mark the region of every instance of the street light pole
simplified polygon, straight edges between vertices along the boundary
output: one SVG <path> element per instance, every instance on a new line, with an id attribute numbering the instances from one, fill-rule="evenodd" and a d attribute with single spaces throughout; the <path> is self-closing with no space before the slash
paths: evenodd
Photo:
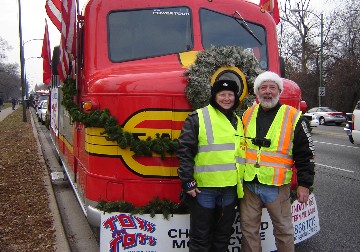
<path id="1" fill-rule="evenodd" d="M 324 96 L 325 96 L 325 91 L 323 88 L 323 13 L 320 14 L 320 18 L 319 16 L 319 15 L 313 12 L 308 10 L 292 9 L 289 11 L 297 13 L 300 12 L 308 12 L 312 14 L 318 18 L 319 19 L 320 19 L 320 57 L 319 76 L 319 81 L 318 100 L 318 106 L 321 107 L 321 97 Z"/>
<path id="2" fill-rule="evenodd" d="M 319 95 L 319 107 L 321 107 L 321 97 L 323 77 L 323 14 L 322 12 L 320 16 L 321 26 L 321 32 L 320 49 L 320 70 L 319 68 L 320 74 L 320 79 L 318 95 Z M 318 17 L 317 14 L 316 16 Z"/>
<path id="3" fill-rule="evenodd" d="M 26 90 L 24 76 L 24 51 L 22 39 L 22 35 L 21 16 L 21 2 L 22 1 L 18 0 L 19 16 L 19 30 L 20 48 L 20 55 L 21 73 L 21 78 L 22 96 L 23 114 L 23 122 L 27 122 L 26 110 L 26 106 L 24 96 L 25 98 Z"/>

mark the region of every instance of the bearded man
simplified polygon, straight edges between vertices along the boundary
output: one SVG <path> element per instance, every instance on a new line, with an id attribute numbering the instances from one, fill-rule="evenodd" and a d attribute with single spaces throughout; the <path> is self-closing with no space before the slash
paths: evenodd
<path id="1" fill-rule="evenodd" d="M 249 108 L 243 115 L 244 132 L 246 139 L 246 155 L 244 181 L 244 197 L 240 202 L 240 222 L 242 234 L 241 251 L 246 252 L 262 252 L 259 232 L 261 221 L 262 208 L 266 206 L 274 227 L 273 232 L 278 252 L 294 252 L 294 230 L 292 222 L 290 195 L 290 184 L 292 176 L 292 168 L 295 164 L 297 171 L 297 198 L 299 202 L 304 203 L 308 201 L 309 195 L 309 188 L 314 182 L 314 145 L 306 123 L 299 110 L 287 105 L 279 104 L 279 98 L 284 88 L 282 79 L 276 73 L 267 71 L 259 75 L 254 82 L 254 92 L 259 103 Z"/>

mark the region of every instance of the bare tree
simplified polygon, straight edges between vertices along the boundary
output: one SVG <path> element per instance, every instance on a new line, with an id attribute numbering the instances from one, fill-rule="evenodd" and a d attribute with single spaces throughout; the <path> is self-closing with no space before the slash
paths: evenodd
<path id="1" fill-rule="evenodd" d="M 21 97 L 21 86 L 19 74 L 19 68 L 17 64 L 13 64 L 5 63 L 4 61 L 6 58 L 6 53 L 7 51 L 12 49 L 11 45 L 10 47 L 8 43 L 8 42 L 0 37 L 0 96 L 4 99 L 9 99 L 10 97 L 14 97 L 16 98 Z"/>
<path id="2" fill-rule="evenodd" d="M 310 0 L 302 0 L 298 1 L 290 0 L 286 0 L 281 9 L 282 14 L 279 32 L 280 42 L 281 47 L 280 52 L 281 56 L 285 58 L 287 77 L 298 83 L 302 91 L 303 98 L 311 108 L 317 104 L 317 92 L 319 84 L 319 71 L 320 49 L 320 43 L 317 43 L 317 38 L 320 38 L 320 21 L 315 19 L 317 18 L 317 13 L 310 8 Z"/>
<path id="3" fill-rule="evenodd" d="M 352 111 L 356 103 L 360 98 L 360 36 L 358 32 L 360 25 L 360 20 L 359 11 L 360 5 L 359 1 L 349 0 L 344 2 L 344 8 L 337 10 L 333 13 L 334 27 L 329 34 L 329 53 L 327 61 L 328 74 L 327 89 L 330 91 L 326 97 L 327 103 L 336 103 L 336 106 L 347 112 Z"/>
<path id="4" fill-rule="evenodd" d="M 14 48 L 12 47 L 11 47 L 7 41 L 0 37 L 0 62 L 3 62 L 3 60 L 7 59 L 6 51 L 11 50 Z"/>
<path id="5" fill-rule="evenodd" d="M 354 58 L 359 59 L 359 56 L 355 57 L 354 51 L 359 50 L 358 44 L 354 43 L 354 39 L 357 35 L 355 27 L 359 27 L 359 23 L 347 17 L 348 9 L 358 9 L 360 3 L 355 4 L 356 0 L 350 0 L 342 2 L 342 11 L 338 11 L 331 13 L 320 13 L 310 8 L 310 0 L 286 0 L 282 8 L 282 23 L 279 30 L 281 45 L 281 54 L 285 59 L 287 66 L 287 77 L 297 82 L 301 87 L 304 99 L 310 108 L 318 105 L 318 88 L 320 84 L 320 77 L 322 81 L 322 85 L 326 87 L 326 95 L 322 100 L 322 105 L 331 106 L 339 110 L 345 110 L 345 102 L 346 98 L 342 85 L 334 82 L 336 74 L 335 66 L 341 66 L 341 62 L 345 64 L 344 57 L 346 53 L 352 55 L 347 58 L 346 63 L 349 68 L 350 64 L 354 70 L 358 68 L 355 65 Z M 323 39 L 321 44 L 321 25 L 323 25 Z M 322 68 L 320 68 L 321 61 L 321 48 L 323 52 Z M 347 75 L 350 69 L 343 68 Z M 359 97 L 355 95 L 354 100 Z"/>

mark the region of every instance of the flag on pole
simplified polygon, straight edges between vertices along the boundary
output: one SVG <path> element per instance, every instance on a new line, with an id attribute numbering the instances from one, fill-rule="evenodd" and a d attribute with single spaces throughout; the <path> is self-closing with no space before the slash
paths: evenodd
<path id="1" fill-rule="evenodd" d="M 45 6 L 46 12 L 48 16 L 53 23 L 57 28 L 60 32 L 61 30 L 61 0 L 46 0 L 46 4 Z"/>
<path id="2" fill-rule="evenodd" d="M 64 45 L 65 51 L 70 54 L 75 55 L 76 49 L 75 43 L 76 11 L 76 5 L 75 0 L 62 0 L 62 4 L 61 15 L 62 16 L 61 23 L 61 41 Z"/>
<path id="3" fill-rule="evenodd" d="M 43 58 L 43 83 L 45 84 L 49 84 L 51 79 L 51 63 L 50 58 L 51 60 L 50 47 L 49 38 L 48 27 L 46 19 L 45 20 L 45 29 L 43 41 L 41 57 Z"/>
<path id="4" fill-rule="evenodd" d="M 277 25 L 280 21 L 280 17 L 278 5 L 278 0 L 260 0 L 260 1 L 259 5 L 262 6 L 263 9 L 269 12 L 272 16 L 276 24 Z"/>
<path id="5" fill-rule="evenodd" d="M 61 31 L 60 52 L 59 66 L 57 67 L 60 79 L 60 80 L 64 81 L 70 74 L 71 69 L 70 64 L 71 60 L 75 58 L 76 54 L 76 5 L 75 0 L 62 0 L 61 17 Z"/>
<path id="6" fill-rule="evenodd" d="M 58 74 L 61 81 L 64 81 L 70 74 L 70 70 L 69 61 L 70 63 L 69 54 L 65 51 L 61 41 L 60 44 L 59 51 L 60 49 L 59 56 L 59 62 L 57 68 Z"/>
<path id="7" fill-rule="evenodd" d="M 60 80 L 64 81 L 71 73 L 70 61 L 76 57 L 76 4 L 75 0 L 46 0 L 46 4 L 45 8 L 49 17 L 61 33 L 60 48 L 59 63 L 57 67 L 58 72 Z"/>

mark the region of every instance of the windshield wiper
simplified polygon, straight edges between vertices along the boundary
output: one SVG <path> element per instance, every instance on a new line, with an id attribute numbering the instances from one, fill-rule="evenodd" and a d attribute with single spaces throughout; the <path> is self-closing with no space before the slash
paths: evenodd
<path id="1" fill-rule="evenodd" d="M 263 44 L 262 43 L 253 32 L 248 26 L 246 21 L 245 21 L 241 15 L 238 11 L 236 11 L 232 14 L 237 14 L 240 18 L 242 22 L 240 23 L 237 18 L 233 18 L 250 34 L 251 36 L 252 34 L 252 37 L 262 46 Z"/>

